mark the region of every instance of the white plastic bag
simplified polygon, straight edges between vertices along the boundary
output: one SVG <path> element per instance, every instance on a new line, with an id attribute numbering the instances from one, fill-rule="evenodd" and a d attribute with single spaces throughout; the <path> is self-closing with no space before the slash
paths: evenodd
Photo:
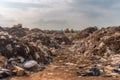
<path id="1" fill-rule="evenodd" d="M 23 65 L 24 68 L 29 69 L 33 67 L 38 65 L 38 63 L 36 61 L 32 60 L 28 61 L 26 61 Z"/>

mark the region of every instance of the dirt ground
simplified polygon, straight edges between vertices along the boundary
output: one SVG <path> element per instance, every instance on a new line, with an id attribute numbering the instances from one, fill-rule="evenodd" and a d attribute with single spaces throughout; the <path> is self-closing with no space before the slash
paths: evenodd
<path id="1" fill-rule="evenodd" d="M 66 58 L 64 54 L 65 53 L 61 53 L 57 55 L 58 56 L 54 58 L 53 62 L 42 71 L 34 73 L 30 73 L 32 74 L 30 76 L 18 77 L 14 77 L 10 79 L 13 80 L 120 80 L 120 77 L 101 77 L 103 76 L 95 77 L 84 77 L 78 76 L 76 75 L 76 71 L 78 71 L 78 69 L 75 65 L 65 64 L 68 62 L 69 56 L 68 59 L 64 59 Z M 73 62 L 75 61 L 70 61 Z M 63 50 L 62 52 L 64 52 Z"/>
<path id="2" fill-rule="evenodd" d="M 77 71 L 73 69 L 72 71 L 72 69 L 70 70 L 66 69 L 68 68 L 64 66 L 60 66 L 51 64 L 51 65 L 48 66 L 44 71 L 35 73 L 30 75 L 31 76 L 23 77 L 14 77 L 10 80 L 120 80 L 120 76 L 119 78 L 108 77 L 104 78 L 106 77 L 79 77 L 75 75 L 75 71 Z"/>

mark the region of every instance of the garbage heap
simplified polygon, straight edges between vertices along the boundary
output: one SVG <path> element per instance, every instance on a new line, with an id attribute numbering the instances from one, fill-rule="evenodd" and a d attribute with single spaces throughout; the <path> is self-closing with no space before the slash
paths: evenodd
<path id="1" fill-rule="evenodd" d="M 41 49 L 38 47 L 37 47 L 25 40 L 20 40 L 16 37 L 11 36 L 11 35 L 6 32 L 1 31 L 0 34 L 0 78 L 4 78 L 4 77 L 17 75 L 20 76 L 24 75 L 28 73 L 28 71 L 38 71 L 44 69 L 46 65 L 50 63 L 51 62 L 54 55 L 51 52 L 51 51 L 45 49 Z M 42 48 L 44 48 L 43 46 Z"/>
<path id="2" fill-rule="evenodd" d="M 96 27 L 89 27 L 83 30 L 82 30 L 75 35 L 73 36 L 72 37 L 73 40 L 80 40 L 85 38 L 92 34 L 94 32 L 98 30 L 99 29 L 95 26 Z"/>
<path id="3" fill-rule="evenodd" d="M 72 41 L 63 33 L 59 33 L 55 32 L 57 33 L 53 33 L 51 36 L 52 41 L 54 41 L 60 45 L 71 45 L 72 43 Z"/>
<path id="4" fill-rule="evenodd" d="M 104 53 L 111 53 L 109 52 L 117 54 L 120 53 L 120 40 L 119 42 L 120 36 L 120 27 L 110 27 L 106 28 L 103 28 L 99 30 L 96 31 L 92 34 L 86 38 L 78 42 L 80 43 L 78 44 L 73 45 L 74 50 L 76 48 L 78 53 L 78 51 L 83 54 L 88 54 L 86 53 L 90 54 L 104 56 Z"/>
<path id="5" fill-rule="evenodd" d="M 34 44 L 35 45 L 39 47 L 40 47 L 42 45 L 48 48 L 53 48 L 57 49 L 61 48 L 58 43 L 54 42 L 56 41 L 51 40 L 50 36 L 49 36 L 45 33 L 37 32 L 33 32 L 23 37 L 22 39 Z M 39 45 L 40 45 L 40 46 L 39 46 Z"/>
<path id="6" fill-rule="evenodd" d="M 12 27 L 11 28 L 7 27 L 5 29 L 9 34 L 15 36 L 19 37 L 23 37 L 27 35 L 29 31 L 29 28 L 23 28 L 21 24 L 17 24 L 19 25 L 15 25 Z"/>
<path id="7" fill-rule="evenodd" d="M 86 67 L 81 66 L 78 68 L 80 68 L 80 72 L 76 73 L 81 76 L 83 75 L 84 76 L 88 75 L 99 76 L 101 72 L 102 74 L 103 72 L 104 76 L 118 76 L 120 73 L 120 26 L 115 26 L 113 27 L 102 28 L 102 29 L 96 31 L 87 37 L 81 40 L 70 48 L 71 51 L 77 54 L 74 55 L 78 55 L 75 57 L 80 58 L 77 62 L 81 65 L 81 63 L 86 65 L 89 69 L 90 70 L 82 69 Z M 81 56 L 82 54 L 82 57 L 78 57 L 79 55 Z M 83 70 L 85 71 L 82 71 Z"/>
<path id="8" fill-rule="evenodd" d="M 41 33 L 46 33 L 44 31 L 38 28 L 34 28 L 30 30 L 29 29 L 29 33 L 36 33 L 34 32 Z"/>
<path id="9" fill-rule="evenodd" d="M 0 26 L 0 31 L 5 31 L 5 29 L 4 28 Z"/>
<path id="10" fill-rule="evenodd" d="M 51 48 L 60 49 L 63 47 L 60 45 L 71 45 L 72 43 L 72 41 L 67 37 L 66 37 L 64 33 L 55 32 L 50 34 L 51 33 L 46 33 L 43 31 L 36 29 L 32 29 L 32 30 L 28 32 L 30 33 L 22 38 L 22 39 L 34 44 L 39 47 L 39 45 L 43 45 L 44 47 Z"/>

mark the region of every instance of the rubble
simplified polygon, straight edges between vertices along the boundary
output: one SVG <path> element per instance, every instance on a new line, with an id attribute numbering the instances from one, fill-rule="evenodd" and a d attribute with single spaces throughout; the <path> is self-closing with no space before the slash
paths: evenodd
<path id="1" fill-rule="evenodd" d="M 11 76 L 11 74 L 10 70 L 2 68 L 0 68 L 0 79 L 3 78 L 7 78 L 5 77 Z"/>
<path id="2" fill-rule="evenodd" d="M 72 39 L 77 40 L 79 39 L 80 40 L 85 38 L 92 34 L 94 32 L 98 30 L 96 26 L 94 27 L 89 27 L 79 32 L 75 35 L 72 37 Z"/>
<path id="3" fill-rule="evenodd" d="M 77 76 L 100 76 L 101 73 L 99 68 L 95 67 L 93 67 L 89 69 L 89 70 L 85 72 L 79 71 L 81 72 L 77 72 Z"/>
<path id="4" fill-rule="evenodd" d="M 24 75 L 25 71 L 26 70 L 35 71 L 33 70 L 32 69 L 33 67 L 37 65 L 37 66 L 39 65 L 38 69 L 35 70 L 41 70 L 46 66 L 42 66 L 45 65 L 49 64 L 52 60 L 53 56 L 51 52 L 52 51 L 50 51 L 46 49 L 46 53 L 43 49 L 40 49 L 40 47 L 35 46 L 26 41 L 22 41 L 16 37 L 15 37 L 11 35 L 7 32 L 2 32 L 4 31 L 0 32 L 0 51 L 1 59 L 5 59 L 3 60 L 5 61 L 1 60 L 1 64 L 0 66 L 3 68 L 0 68 L 1 72 L 0 71 L 1 76 L 0 76 L 1 78 L 6 76 L 6 77 L 10 75 L 13 75 L 13 73 L 18 76 L 20 76 Z M 7 70 L 9 71 L 9 75 L 8 72 L 5 71 Z M 1 57 L 4 56 L 4 58 Z"/>
<path id="5" fill-rule="evenodd" d="M 39 32 L 41 33 L 37 32 L 32 32 L 34 33 L 28 34 L 28 35 L 23 37 L 23 40 L 25 40 L 34 44 L 37 46 L 41 45 L 40 46 L 42 45 L 45 46 L 49 48 L 56 48 L 54 49 L 62 48 L 58 45 L 59 44 L 54 41 L 53 42 L 49 36 L 46 35 L 48 34 L 43 33 Z"/>
<path id="6" fill-rule="evenodd" d="M 60 45 L 71 45 L 72 43 L 72 41 L 67 37 L 66 36 L 64 33 L 55 33 L 50 37 L 52 37 L 52 41 L 54 41 Z"/>
<path id="7" fill-rule="evenodd" d="M 44 31 L 38 28 L 34 28 L 30 30 L 29 33 L 37 33 L 35 32 L 40 33 L 46 33 Z"/>
<path id="8" fill-rule="evenodd" d="M 108 53 L 109 54 L 113 53 L 118 54 L 119 52 L 119 47 L 120 49 L 119 43 L 120 35 L 119 31 L 120 27 L 107 27 L 109 28 L 104 28 L 100 30 L 95 31 L 95 32 L 86 38 L 80 41 L 78 42 L 80 43 L 76 43 L 74 47 L 73 48 L 73 49 L 77 49 L 77 52 L 84 53 L 82 54 L 86 53 L 84 54 L 90 53 L 94 55 L 97 55 L 104 56 L 104 53 Z"/>
<path id="9" fill-rule="evenodd" d="M 105 73 L 104 71 L 104 75 L 107 75 L 108 73 L 108 71 L 111 76 L 114 76 L 119 74 L 119 72 L 120 56 L 119 58 L 120 54 L 119 53 L 120 49 L 120 29 L 119 25 L 118 27 L 113 27 L 103 28 L 99 30 L 97 30 L 93 33 L 87 37 L 83 36 L 82 40 L 77 39 L 80 41 L 78 42 L 69 49 L 69 50 L 73 52 L 77 55 L 83 55 L 87 57 L 87 60 L 92 60 L 88 62 L 90 63 L 90 65 L 94 65 L 95 64 L 100 65 L 103 67 L 99 70 L 103 70 L 104 67 L 106 71 Z M 110 65 L 112 67 L 107 68 L 106 65 Z"/>
<path id="10" fill-rule="evenodd" d="M 111 65 L 118 66 L 120 69 L 120 54 L 118 54 L 110 56 L 111 61 Z"/>
<path id="11" fill-rule="evenodd" d="M 24 28 L 23 29 L 22 24 L 20 24 L 16 25 L 12 26 L 14 27 L 8 28 L 9 27 L 5 28 L 5 32 L 6 30 L 10 35 L 19 37 L 23 37 L 27 35 L 29 31 L 29 28 Z"/>
<path id="12" fill-rule="evenodd" d="M 96 77 L 100 76 L 105 77 L 119 77 L 120 71 L 120 26 L 116 27 L 110 27 L 99 29 L 96 27 L 90 27 L 77 33 L 68 33 L 53 31 L 44 31 L 40 29 L 35 28 L 30 30 L 26 28 L 21 28 L 23 27 L 19 24 L 11 28 L 0 28 L 0 74 L 0 78 L 5 78 L 11 76 L 24 76 L 29 74 L 29 72 L 36 72 L 41 71 L 46 68 L 47 64 L 53 65 L 53 69 L 55 69 L 55 70 L 59 69 L 64 70 L 64 68 L 67 73 L 76 73 L 77 76 L 82 76 L 86 77 L 89 76 Z M 52 74 L 53 76 L 54 74 L 51 69 L 51 72 L 47 72 Z M 56 68 L 54 67 L 57 66 Z"/>
<path id="13" fill-rule="evenodd" d="M 14 66 L 15 70 L 14 68 L 13 73 L 14 73 L 18 76 L 22 76 L 25 75 L 25 70 L 22 68 L 18 66 Z"/>

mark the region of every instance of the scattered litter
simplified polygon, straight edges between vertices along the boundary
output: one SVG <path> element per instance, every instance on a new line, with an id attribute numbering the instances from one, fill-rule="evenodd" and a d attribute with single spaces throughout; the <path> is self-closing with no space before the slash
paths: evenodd
<path id="1" fill-rule="evenodd" d="M 75 70 L 77 76 L 95 76 L 114 77 L 118 77 L 120 73 L 120 26 L 116 27 L 110 27 L 99 29 L 96 27 L 90 27 L 76 33 L 67 33 L 55 31 L 48 31 L 46 30 L 44 31 L 36 28 L 34 29 L 23 28 L 21 24 L 17 24 L 19 25 L 15 25 L 11 28 L 4 28 L 0 27 L 0 79 L 5 78 L 11 76 L 24 76 L 24 75 L 29 73 L 30 72 L 40 71 L 44 69 L 49 64 L 54 60 L 54 63 L 62 65 L 62 67 L 58 65 L 53 65 L 53 69 L 57 69 L 66 68 L 66 72 L 70 71 Z M 48 75 L 53 75 L 53 73 L 48 73 Z M 53 57 L 56 56 L 56 58 Z M 95 66 L 92 65 L 97 65 Z"/>
<path id="2" fill-rule="evenodd" d="M 26 61 L 23 65 L 24 68 L 29 69 L 34 67 L 38 65 L 38 63 L 36 61 L 32 60 L 28 61 Z"/>
<path id="3" fill-rule="evenodd" d="M 84 71 L 77 72 L 77 76 L 100 76 L 101 72 L 100 74 L 100 69 L 99 69 L 95 67 L 91 68 L 90 67 L 89 71 L 82 72 Z"/>

